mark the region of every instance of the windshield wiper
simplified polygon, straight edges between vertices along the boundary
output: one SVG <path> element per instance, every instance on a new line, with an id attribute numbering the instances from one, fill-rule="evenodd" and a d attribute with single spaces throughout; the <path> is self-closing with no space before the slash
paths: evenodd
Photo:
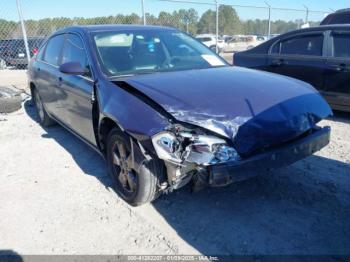
<path id="1" fill-rule="evenodd" d="M 118 78 L 131 77 L 136 75 L 134 74 L 124 74 L 122 75 L 114 75 L 109 77 L 109 78 L 114 79 Z"/>

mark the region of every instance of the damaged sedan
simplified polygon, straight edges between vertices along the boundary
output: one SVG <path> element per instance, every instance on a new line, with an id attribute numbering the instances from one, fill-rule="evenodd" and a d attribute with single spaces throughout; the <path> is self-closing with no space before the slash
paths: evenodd
<path id="1" fill-rule="evenodd" d="M 30 63 L 28 72 L 33 101 L 36 107 L 41 124 L 46 127 L 59 123 L 100 153 L 106 160 L 116 192 L 131 205 L 140 205 L 152 201 L 162 194 L 171 192 L 191 182 L 194 191 L 207 186 L 222 186 L 289 165 L 314 153 L 327 145 L 330 137 L 330 127 L 317 127 L 318 122 L 332 114 L 330 107 L 313 87 L 298 80 L 278 75 L 231 66 L 208 48 L 190 36 L 176 29 L 154 26 L 105 25 L 101 26 L 78 26 L 65 28 L 51 35 Z"/>

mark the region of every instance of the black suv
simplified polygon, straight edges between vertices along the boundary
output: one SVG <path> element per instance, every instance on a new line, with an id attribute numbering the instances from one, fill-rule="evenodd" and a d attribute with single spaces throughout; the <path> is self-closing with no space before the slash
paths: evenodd
<path id="1" fill-rule="evenodd" d="M 240 66 L 277 73 L 299 79 L 309 83 L 321 92 L 335 110 L 350 111 L 350 25 L 330 25 L 298 30 L 281 35 L 270 40 L 254 48 L 234 55 L 234 64 Z"/>
<path id="2" fill-rule="evenodd" d="M 320 25 L 324 25 L 341 24 L 350 24 L 350 8 L 346 9 L 343 9 L 329 15 L 322 21 Z"/>
<path id="3" fill-rule="evenodd" d="M 0 59 L 3 59 L 6 63 L 7 66 L 13 66 L 17 68 L 23 68 L 27 67 L 28 63 L 27 57 L 26 55 L 25 44 L 23 39 L 8 39 L 0 41 Z M 44 38 L 28 38 L 28 45 L 31 57 L 36 54 L 39 48 L 45 40 Z"/>

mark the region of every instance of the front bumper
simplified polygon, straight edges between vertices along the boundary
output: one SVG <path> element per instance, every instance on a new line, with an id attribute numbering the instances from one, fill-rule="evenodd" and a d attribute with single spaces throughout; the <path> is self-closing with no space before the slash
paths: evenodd
<path id="1" fill-rule="evenodd" d="M 213 165 L 208 167 L 208 171 L 209 177 L 207 182 L 211 186 L 224 186 L 234 182 L 244 180 L 257 175 L 261 175 L 266 173 L 273 169 L 275 169 L 287 166 L 307 157 L 320 150 L 328 144 L 330 140 L 330 127 L 325 127 L 316 130 L 312 133 L 304 137 L 293 142 L 273 150 L 255 155 L 249 158 L 240 161 L 228 162 L 223 164 Z"/>

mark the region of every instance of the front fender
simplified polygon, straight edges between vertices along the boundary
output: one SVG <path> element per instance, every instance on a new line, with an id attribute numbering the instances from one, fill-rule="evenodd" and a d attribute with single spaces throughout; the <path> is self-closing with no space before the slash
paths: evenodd
<path id="1" fill-rule="evenodd" d="M 122 130 L 137 140 L 148 149 L 151 144 L 149 141 L 152 136 L 168 127 L 170 123 L 168 118 L 148 104 L 137 97 L 130 92 L 122 88 L 111 82 L 103 81 L 105 82 L 100 83 L 97 89 L 97 93 L 100 109 L 100 113 L 103 117 L 107 117 L 113 120 L 119 127 Z"/>

